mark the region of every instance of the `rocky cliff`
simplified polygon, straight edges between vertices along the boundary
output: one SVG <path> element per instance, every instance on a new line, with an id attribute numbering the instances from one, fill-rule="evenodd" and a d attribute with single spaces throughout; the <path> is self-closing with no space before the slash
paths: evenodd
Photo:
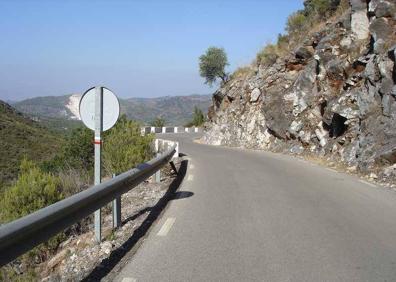
<path id="1" fill-rule="evenodd" d="M 203 141 L 209 144 L 255 148 L 287 153 L 318 156 L 329 162 L 343 164 L 351 171 L 356 171 L 389 182 L 395 181 L 396 177 L 396 49 L 396 2 L 392 0 L 350 0 L 349 7 L 342 15 L 325 22 L 319 30 L 306 35 L 304 40 L 293 47 L 288 55 L 277 58 L 274 63 L 252 65 L 247 73 L 235 76 L 214 93 L 208 115 L 209 119 Z"/>

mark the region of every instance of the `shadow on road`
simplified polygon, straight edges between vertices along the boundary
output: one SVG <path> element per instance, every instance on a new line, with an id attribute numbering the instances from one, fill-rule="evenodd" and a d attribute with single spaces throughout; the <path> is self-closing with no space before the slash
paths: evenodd
<path id="1" fill-rule="evenodd" d="M 136 229 L 131 237 L 122 245 L 111 253 L 110 257 L 103 260 L 83 281 L 98 281 L 102 279 L 111 272 L 124 257 L 139 241 L 143 237 L 144 237 L 152 225 L 160 215 L 169 201 L 191 197 L 194 193 L 185 191 L 176 192 L 185 177 L 188 165 L 188 160 L 182 160 L 177 177 L 173 180 L 164 196 L 158 201 L 156 205 L 150 208 L 143 209 L 143 210 L 125 220 L 123 224 L 139 216 L 149 209 L 150 213 L 138 229 Z"/>

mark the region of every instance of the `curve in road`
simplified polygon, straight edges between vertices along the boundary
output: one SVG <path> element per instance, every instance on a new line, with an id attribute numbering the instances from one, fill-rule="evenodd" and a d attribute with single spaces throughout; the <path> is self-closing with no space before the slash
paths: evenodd
<path id="1" fill-rule="evenodd" d="M 172 201 L 162 217 L 152 229 L 145 241 L 133 257 L 117 276 L 116 281 L 348 281 L 396 281 L 396 192 L 362 183 L 356 177 L 332 171 L 288 156 L 264 152 L 211 146 L 194 143 L 190 135 L 181 134 L 161 136 L 179 141 L 181 150 L 189 160 L 189 169 L 180 190 L 181 195 L 177 201 Z"/>

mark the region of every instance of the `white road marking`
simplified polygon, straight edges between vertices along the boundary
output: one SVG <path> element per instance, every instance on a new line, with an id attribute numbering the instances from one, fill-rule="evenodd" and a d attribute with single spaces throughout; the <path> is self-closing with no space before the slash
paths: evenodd
<path id="1" fill-rule="evenodd" d="M 136 282 L 138 281 L 134 278 L 127 277 L 123 278 L 121 282 Z"/>
<path id="2" fill-rule="evenodd" d="M 188 181 L 192 181 L 194 178 L 195 177 L 191 174 L 190 174 L 187 179 Z"/>
<path id="3" fill-rule="evenodd" d="M 163 225 L 157 234 L 157 236 L 166 236 L 171 228 L 175 221 L 175 218 L 168 218 Z"/>
<path id="4" fill-rule="evenodd" d="M 336 172 L 337 174 L 338 171 L 334 169 L 330 168 L 324 168 L 327 170 L 332 172 Z"/>
<path id="5" fill-rule="evenodd" d="M 359 180 L 359 182 L 363 183 L 372 187 L 377 187 L 377 186 L 369 182 L 363 180 Z"/>

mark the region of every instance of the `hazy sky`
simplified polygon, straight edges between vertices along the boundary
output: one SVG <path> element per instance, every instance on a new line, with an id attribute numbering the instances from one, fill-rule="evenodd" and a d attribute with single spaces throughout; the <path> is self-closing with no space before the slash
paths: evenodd
<path id="1" fill-rule="evenodd" d="M 121 97 L 149 97 L 171 95 L 204 94 L 211 93 L 216 89 L 206 86 L 198 71 L 198 57 L 210 46 L 224 47 L 228 55 L 230 72 L 239 66 L 250 63 L 259 49 L 266 43 L 275 40 L 278 33 L 283 32 L 287 16 L 294 11 L 301 8 L 303 0 L 284 0 L 238 1 L 234 0 L 212 1 L 194 0 L 174 1 L 78 1 L 58 0 L 46 1 L 30 0 L 26 1 L 10 0 L 0 0 L 0 100 L 19 100 L 28 97 L 80 93 L 94 85 L 100 84 L 108 87 Z"/>

